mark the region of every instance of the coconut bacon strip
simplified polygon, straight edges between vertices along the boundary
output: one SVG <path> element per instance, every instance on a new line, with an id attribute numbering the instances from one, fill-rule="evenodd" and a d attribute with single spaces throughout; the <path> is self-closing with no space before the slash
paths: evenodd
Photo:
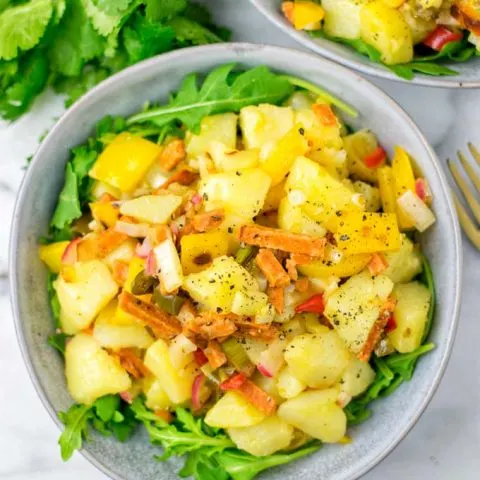
<path id="1" fill-rule="evenodd" d="M 148 369 L 140 358 L 136 354 L 133 349 L 127 348 L 123 348 L 113 354 L 118 358 L 118 359 L 122 367 L 131 375 L 136 379 L 148 376 L 150 373 Z"/>
<path id="2" fill-rule="evenodd" d="M 273 287 L 284 287 L 290 284 L 290 278 L 289 276 L 271 250 L 265 249 L 260 249 L 255 259 L 257 265 L 265 276 L 269 284 Z"/>
<path id="3" fill-rule="evenodd" d="M 181 325 L 177 318 L 158 308 L 154 305 L 145 302 L 136 297 L 129 292 L 123 291 L 118 298 L 120 308 L 130 314 L 134 316 L 147 326 L 151 328 L 155 335 L 160 338 L 167 340 L 171 339 L 183 331 Z"/>
<path id="4" fill-rule="evenodd" d="M 251 245 L 255 245 L 261 247 L 275 249 L 292 253 L 306 255 L 318 258 L 324 256 L 324 249 L 326 242 L 326 238 L 320 238 L 302 234 L 297 234 L 279 229 L 265 227 L 253 224 L 254 225 L 243 225 L 240 230 L 239 239 L 243 242 Z"/>

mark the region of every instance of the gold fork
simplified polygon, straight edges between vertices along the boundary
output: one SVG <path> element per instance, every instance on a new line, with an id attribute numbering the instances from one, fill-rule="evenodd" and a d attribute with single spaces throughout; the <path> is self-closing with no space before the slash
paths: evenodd
<path id="1" fill-rule="evenodd" d="M 474 245 L 480 250 L 480 230 L 478 226 L 480 223 L 480 204 L 473 193 L 471 188 L 461 175 L 455 163 L 447 159 L 447 163 L 453 177 L 458 187 L 469 206 L 476 220 L 472 220 L 456 194 L 452 190 L 453 199 L 456 207 L 460 222 L 465 233 Z M 461 151 L 457 151 L 457 155 L 467 175 L 476 189 L 478 194 L 480 191 L 480 178 Z M 480 153 L 473 144 L 469 141 L 468 148 L 472 156 L 476 161 L 478 166 L 480 166 Z"/>

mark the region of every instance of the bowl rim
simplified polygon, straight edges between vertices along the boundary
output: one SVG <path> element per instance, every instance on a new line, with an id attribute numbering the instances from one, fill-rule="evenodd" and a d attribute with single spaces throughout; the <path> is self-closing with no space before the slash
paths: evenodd
<path id="1" fill-rule="evenodd" d="M 469 89 L 480 88 L 480 74 L 478 80 L 459 80 L 454 76 L 430 76 L 416 72 L 412 81 L 402 78 L 380 65 L 368 59 L 368 64 L 355 60 L 351 60 L 332 52 L 330 49 L 319 44 L 313 40 L 304 32 L 295 30 L 280 14 L 276 15 L 272 13 L 268 7 L 258 0 L 250 0 L 250 3 L 256 7 L 268 20 L 285 33 L 305 47 L 322 56 L 328 59 L 344 66 L 374 77 L 406 84 L 423 86 L 437 88 L 448 88 Z"/>
<path id="2" fill-rule="evenodd" d="M 154 65 L 168 64 L 172 58 L 187 57 L 192 54 L 227 52 L 234 54 L 238 51 L 265 51 L 268 58 L 275 55 L 290 54 L 304 57 L 306 63 L 315 62 L 323 64 L 327 67 L 365 83 L 376 95 L 400 115 L 428 153 L 433 168 L 442 186 L 449 217 L 453 227 L 454 263 L 455 272 L 452 317 L 446 337 L 448 340 L 437 370 L 416 412 L 399 432 L 397 438 L 358 469 L 354 477 L 344 477 L 349 480 L 360 477 L 372 469 L 394 450 L 414 426 L 427 407 L 438 387 L 451 355 L 458 325 L 462 278 L 462 256 L 460 228 L 447 182 L 436 154 L 414 121 L 396 101 L 381 89 L 355 72 L 326 59 L 317 56 L 310 52 L 303 52 L 292 48 L 243 42 L 233 42 L 185 48 L 156 56 L 129 67 L 103 81 L 83 96 L 63 113 L 49 132 L 36 151 L 18 190 L 11 225 L 9 244 L 9 271 L 10 299 L 17 340 L 27 370 L 36 392 L 48 413 L 61 431 L 62 425 L 44 387 L 28 348 L 24 333 L 24 324 L 20 316 L 18 296 L 18 280 L 16 249 L 18 243 L 22 212 L 28 186 L 35 177 L 36 166 L 40 161 L 45 146 L 66 119 L 75 116 L 77 110 L 85 104 L 97 100 L 113 85 L 122 82 L 124 78 L 137 75 L 141 76 L 143 71 L 147 71 Z M 86 449 L 82 448 L 80 452 L 89 462 L 108 477 L 114 480 L 125 480 L 123 476 L 118 475 Z"/>

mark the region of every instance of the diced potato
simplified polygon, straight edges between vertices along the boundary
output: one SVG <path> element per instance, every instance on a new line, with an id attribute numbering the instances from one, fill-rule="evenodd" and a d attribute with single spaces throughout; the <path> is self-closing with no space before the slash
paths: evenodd
<path id="1" fill-rule="evenodd" d="M 294 115 L 293 110 L 289 107 L 280 107 L 268 104 L 263 104 L 256 106 L 248 106 L 241 109 L 240 114 L 240 125 L 244 144 L 247 149 L 255 148 L 259 148 L 269 142 L 275 141 L 281 138 L 294 127 Z"/>
<path id="2" fill-rule="evenodd" d="M 332 388 L 319 391 L 307 391 L 302 393 L 296 397 L 288 400 L 281 405 L 278 410 L 278 416 L 290 424 L 301 430 L 309 435 L 326 443 L 335 443 L 340 441 L 346 433 L 347 421 L 345 413 L 336 403 L 339 394 L 338 390 Z"/>
<path id="3" fill-rule="evenodd" d="M 153 224 L 162 224 L 166 223 L 170 220 L 172 215 L 182 202 L 182 197 L 175 195 L 169 194 L 167 195 L 146 195 L 127 201 L 121 205 L 120 212 L 123 214 L 134 218 L 141 222 L 145 222 Z"/>
<path id="4" fill-rule="evenodd" d="M 325 308 L 324 314 L 330 321 L 349 350 L 356 355 L 361 354 L 367 345 L 370 333 L 379 317 L 382 306 L 392 291 L 394 283 L 384 275 L 371 276 L 367 270 L 364 271 L 351 277 L 328 297 Z"/>
<path id="5" fill-rule="evenodd" d="M 195 158 L 210 151 L 212 142 L 220 142 L 225 145 L 228 149 L 234 149 L 236 145 L 237 133 L 237 115 L 233 113 L 222 114 L 204 117 L 201 122 L 201 130 L 199 135 L 187 133 L 186 142 L 186 150 L 188 158 Z"/>
<path id="6" fill-rule="evenodd" d="M 207 211 L 217 208 L 223 208 L 227 213 L 250 219 L 257 215 L 262 208 L 269 189 L 271 184 L 271 179 L 266 173 L 259 169 L 247 169 L 247 170 L 214 174 L 207 177 L 201 184 L 198 192 L 206 199 L 205 203 Z"/>
<path id="7" fill-rule="evenodd" d="M 278 210 L 281 201 L 285 195 L 285 182 L 282 182 L 270 188 L 265 199 L 263 207 L 263 211 L 266 212 Z"/>
<path id="8" fill-rule="evenodd" d="M 250 292 L 251 290 L 258 291 L 258 285 L 255 279 L 245 268 L 240 265 L 231 257 L 223 256 L 215 259 L 210 267 L 198 273 L 194 273 L 185 277 L 183 287 L 190 295 L 193 299 L 201 304 L 204 309 L 214 311 L 221 307 L 223 312 L 227 312 L 231 311 L 232 303 L 236 291 Z"/>
<path id="9" fill-rule="evenodd" d="M 301 190 L 306 196 L 308 201 L 302 205 L 303 211 L 314 220 L 324 222 L 334 215 L 336 211 L 343 210 L 350 210 L 361 211 L 363 208 L 357 199 L 358 195 L 349 189 L 339 181 L 330 175 L 324 167 L 305 157 L 298 157 L 295 161 L 292 167 L 286 183 L 286 189 L 287 193 L 292 190 Z"/>
<path id="10" fill-rule="evenodd" d="M 363 393 L 370 385 L 374 381 L 376 374 L 368 362 L 361 361 L 354 357 L 352 357 L 342 375 L 339 383 L 342 391 L 353 397 Z"/>
<path id="11" fill-rule="evenodd" d="M 276 415 L 265 418 L 261 423 L 247 427 L 235 428 L 226 429 L 228 434 L 237 447 L 255 456 L 265 456 L 270 455 L 277 451 L 288 447 L 292 440 L 294 428 Z"/>
<path id="12" fill-rule="evenodd" d="M 169 346 L 169 353 L 170 359 L 174 368 L 179 369 L 185 368 L 189 363 L 193 362 L 194 358 L 192 353 L 197 350 L 197 346 L 188 338 L 182 333 L 174 338 L 171 342 Z"/>
<path id="13" fill-rule="evenodd" d="M 363 270 L 367 265 L 371 259 L 371 255 L 366 253 L 349 255 L 345 255 L 336 247 L 328 243 L 325 250 L 325 258 L 320 261 L 314 261 L 308 264 L 297 266 L 298 270 L 306 276 L 320 278 L 327 278 L 333 276 L 342 278 L 351 276 Z"/>
<path id="14" fill-rule="evenodd" d="M 270 176 L 272 181 L 271 185 L 274 186 L 280 183 L 288 173 L 296 157 L 304 155 L 309 148 L 306 140 L 299 132 L 297 128 L 294 128 L 285 135 L 276 141 L 265 144 L 261 149 L 260 154 L 260 168 Z"/>
<path id="15" fill-rule="evenodd" d="M 229 390 L 207 413 L 205 417 L 205 423 L 211 427 L 224 428 L 230 428 L 247 427 L 258 424 L 267 417 L 239 394 Z"/>
<path id="16" fill-rule="evenodd" d="M 362 8 L 360 15 L 360 22 L 361 36 L 364 41 L 377 49 L 381 54 L 381 60 L 388 65 L 410 62 L 413 58 L 413 44 L 412 33 L 402 14 L 397 10 L 388 6 L 381 0 L 374 0 Z"/>
<path id="17" fill-rule="evenodd" d="M 255 149 L 243 150 L 229 149 L 225 144 L 218 142 L 212 142 L 210 145 L 210 153 L 217 171 L 232 171 L 241 170 L 249 168 L 253 168 L 258 166 L 260 149 Z"/>
<path id="18" fill-rule="evenodd" d="M 435 30 L 436 26 L 435 16 L 418 15 L 418 7 L 417 0 L 410 0 L 406 1 L 394 0 L 401 5 L 398 11 L 402 14 L 412 33 L 412 40 L 415 45 L 421 43 L 429 34 Z"/>
<path id="19" fill-rule="evenodd" d="M 415 192 L 415 178 L 411 162 L 408 154 L 404 149 L 399 146 L 396 146 L 394 156 L 392 160 L 392 174 L 394 179 L 396 199 L 400 198 L 405 192 L 410 191 Z M 399 224 L 401 230 L 406 230 L 414 228 L 414 222 L 404 213 L 397 206 L 396 210 Z"/>
<path id="20" fill-rule="evenodd" d="M 323 334 L 328 332 L 329 328 L 324 325 L 320 322 L 320 318 L 317 314 L 311 313 L 304 313 L 302 315 L 305 326 L 306 332 L 314 334 L 319 333 Z"/>
<path id="21" fill-rule="evenodd" d="M 422 257 L 419 250 L 405 234 L 401 234 L 401 246 L 398 251 L 390 252 L 385 252 L 384 256 L 388 264 L 387 269 L 381 273 L 387 276 L 395 283 L 405 283 L 410 281 L 422 271 Z"/>
<path id="22" fill-rule="evenodd" d="M 99 344 L 92 336 L 84 334 L 78 334 L 66 344 L 65 357 L 65 373 L 70 394 L 77 403 L 90 405 L 98 398 L 108 394 L 115 394 L 127 390 L 131 387 L 131 380 L 127 373 Z"/>
<path id="23" fill-rule="evenodd" d="M 68 241 L 63 241 L 61 242 L 57 242 L 46 245 L 40 245 L 39 250 L 39 257 L 53 273 L 59 273 L 62 265 L 61 259 L 66 248 L 70 242 Z"/>
<path id="24" fill-rule="evenodd" d="M 158 339 L 146 351 L 144 362 L 146 366 L 155 376 L 160 381 L 160 386 L 164 389 L 172 403 L 177 404 L 182 404 L 191 398 L 191 394 L 192 386 L 195 374 L 190 368 L 182 369 L 178 369 L 173 366 L 170 358 L 168 345 L 164 340 Z"/>
<path id="25" fill-rule="evenodd" d="M 158 272 L 158 276 L 164 291 L 168 293 L 176 291 L 183 283 L 183 274 L 182 267 L 175 244 L 171 238 L 167 238 L 153 249 L 155 257 L 156 265 Z"/>
<path id="26" fill-rule="evenodd" d="M 378 168 L 370 168 L 365 165 L 364 159 L 374 151 L 378 146 L 378 142 L 376 137 L 370 130 L 361 130 L 345 137 L 344 138 L 344 144 L 347 155 L 347 161 L 348 169 L 353 177 L 353 178 L 372 183 L 376 183 Z"/>
<path id="27" fill-rule="evenodd" d="M 341 216 L 335 216 L 329 226 L 333 232 L 339 250 L 348 255 L 381 252 L 398 250 L 401 245 L 401 240 L 400 233 L 398 229 L 397 218 L 395 214 L 387 213 L 365 212 L 350 212 L 341 212 Z"/>
<path id="28" fill-rule="evenodd" d="M 152 376 L 144 379 L 143 385 L 143 389 L 145 396 L 145 405 L 149 408 L 153 410 L 168 410 L 174 405 L 163 388 L 160 381 L 156 378 Z"/>
<path id="29" fill-rule="evenodd" d="M 75 278 L 73 282 L 68 282 L 60 275 L 55 282 L 54 286 L 57 293 L 61 308 L 61 316 L 62 330 L 68 334 L 74 334 L 88 327 L 92 322 L 96 316 L 115 296 L 118 290 L 118 286 L 108 268 L 105 264 L 97 260 L 93 260 L 88 262 L 78 262 L 72 266 Z"/>
<path id="30" fill-rule="evenodd" d="M 375 212 L 379 211 L 382 205 L 381 204 L 380 192 L 378 188 L 374 187 L 367 183 L 361 181 L 357 181 L 353 183 L 353 187 L 356 192 L 361 194 L 365 200 L 365 210 L 371 212 Z"/>
<path id="31" fill-rule="evenodd" d="M 306 385 L 295 376 L 294 376 L 290 367 L 286 366 L 279 374 L 277 378 L 277 388 L 279 395 L 285 399 L 293 398 L 297 396 L 304 390 L 306 389 Z"/>
<path id="32" fill-rule="evenodd" d="M 124 192 L 129 192 L 133 191 L 143 178 L 153 163 L 158 157 L 161 151 L 161 147 L 150 141 L 126 132 L 118 135 L 104 150 L 99 156 L 89 174 L 93 178 L 101 181 Z"/>
<path id="33" fill-rule="evenodd" d="M 427 321 L 428 313 L 431 301 L 431 296 L 426 286 L 418 282 L 409 283 L 396 285 L 393 293 L 397 301 L 394 313 L 396 328 L 388 333 L 388 337 L 395 349 L 401 353 L 407 353 L 411 352 L 420 346 Z"/>
<path id="34" fill-rule="evenodd" d="M 252 381 L 274 399 L 277 405 L 281 404 L 285 400 L 279 393 L 277 388 L 276 379 L 272 377 L 268 377 L 263 375 L 258 371 L 252 376 Z"/>
<path id="35" fill-rule="evenodd" d="M 234 295 L 231 307 L 232 312 L 238 315 L 253 316 L 261 312 L 264 307 L 268 304 L 268 297 L 265 293 L 258 291 L 253 291 L 247 292 L 241 291 L 237 291 Z"/>
<path id="36" fill-rule="evenodd" d="M 181 237 L 181 261 L 184 275 L 201 271 L 210 265 L 214 258 L 221 256 L 226 255 L 229 249 L 229 236 L 227 232 L 218 230 L 205 233 L 185 235 Z"/>
<path id="37" fill-rule="evenodd" d="M 346 150 L 327 147 L 323 148 L 318 150 L 314 150 L 308 153 L 307 157 L 322 165 L 334 178 L 341 179 L 348 177 L 348 170 Z"/>
<path id="38" fill-rule="evenodd" d="M 137 322 L 133 321 L 129 324 L 118 324 L 114 317 L 116 309 L 112 309 L 112 317 L 108 318 L 105 315 L 97 317 L 92 334 L 102 347 L 116 349 L 134 347 L 141 349 L 146 349 L 153 343 L 154 339 L 148 332 L 145 327 Z"/>
<path id="39" fill-rule="evenodd" d="M 322 6 L 325 11 L 324 30 L 329 36 L 350 39 L 356 39 L 360 37 L 360 12 L 364 4 L 368 3 L 369 0 L 322 0 Z"/>
<path id="40" fill-rule="evenodd" d="M 311 334 L 305 334 L 297 336 L 291 341 L 285 351 L 285 359 L 293 375 L 306 385 L 312 388 L 326 388 L 337 382 L 347 365 L 349 360 L 349 353 L 338 334 L 334 330 L 323 333 Z"/>
<path id="41" fill-rule="evenodd" d="M 314 113 L 312 109 L 300 110 L 295 113 L 296 128 L 303 129 L 303 134 L 306 140 L 307 140 L 312 151 L 316 151 L 320 149 L 329 148 L 339 150 L 343 148 L 343 141 L 341 137 L 341 125 L 339 120 L 333 125 L 327 125 L 321 122 L 318 116 Z M 325 103 L 320 100 L 317 100 L 316 104 Z"/>
<path id="42" fill-rule="evenodd" d="M 133 239 L 128 239 L 102 259 L 112 270 L 116 261 L 122 261 L 128 263 L 131 261 L 134 256 L 136 247 L 137 241 Z"/>
<path id="43" fill-rule="evenodd" d="M 324 237 L 326 233 L 326 229 L 322 225 L 320 221 L 312 219 L 303 210 L 301 205 L 293 205 L 291 201 L 287 198 L 283 198 L 278 208 L 278 226 L 283 229 L 295 233 L 307 234 L 313 236 Z"/>

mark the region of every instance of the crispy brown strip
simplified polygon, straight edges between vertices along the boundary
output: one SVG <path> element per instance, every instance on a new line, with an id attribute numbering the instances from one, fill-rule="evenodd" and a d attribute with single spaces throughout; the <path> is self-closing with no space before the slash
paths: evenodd
<path id="1" fill-rule="evenodd" d="M 263 340 L 270 341 L 274 339 L 278 336 L 278 329 L 274 325 L 270 324 L 256 324 L 250 319 L 246 317 L 238 317 L 235 323 L 241 333 L 250 336 L 254 338 L 258 338 Z"/>
<path id="2" fill-rule="evenodd" d="M 290 258 L 288 258 L 285 263 L 287 272 L 292 281 L 296 281 L 298 278 L 298 273 L 296 267 L 296 263 Z"/>
<path id="3" fill-rule="evenodd" d="M 167 189 L 170 185 L 174 183 L 178 183 L 182 185 L 189 185 L 199 178 L 199 174 L 187 168 L 182 168 L 171 175 L 166 181 L 166 182 L 153 192 L 155 194 L 160 194 L 161 191 Z"/>
<path id="4" fill-rule="evenodd" d="M 257 265 L 265 276 L 269 284 L 273 287 L 284 287 L 290 284 L 290 277 L 284 269 L 271 250 L 261 248 L 255 259 Z"/>
<path id="5" fill-rule="evenodd" d="M 279 314 L 283 313 L 284 309 L 284 289 L 281 287 L 269 287 L 267 290 L 267 294 L 269 298 L 270 303 L 274 306 L 276 312 Z"/>
<path id="6" fill-rule="evenodd" d="M 220 346 L 218 342 L 214 340 L 208 341 L 208 346 L 203 351 L 208 360 L 210 366 L 214 369 L 216 369 L 223 365 L 227 362 L 227 358 Z"/>
<path id="7" fill-rule="evenodd" d="M 276 410 L 277 405 L 273 397 L 272 397 L 250 380 L 246 379 L 243 383 L 238 389 L 234 390 L 244 397 L 247 401 L 253 405 L 259 410 L 268 416 L 273 414 Z"/>
<path id="8" fill-rule="evenodd" d="M 371 275 L 375 276 L 381 273 L 388 267 L 388 263 L 384 256 L 380 253 L 374 253 L 370 261 L 367 266 Z"/>
<path id="9" fill-rule="evenodd" d="M 143 362 L 136 354 L 133 349 L 125 348 L 113 353 L 118 359 L 122 367 L 131 375 L 136 379 L 148 376 L 150 372 Z"/>
<path id="10" fill-rule="evenodd" d="M 166 170 L 169 171 L 173 169 L 181 162 L 185 159 L 186 154 L 184 141 L 180 139 L 174 139 L 165 146 L 160 154 L 158 161 L 161 167 Z"/>
<path id="11" fill-rule="evenodd" d="M 305 292 L 309 289 L 310 285 L 310 281 L 309 281 L 308 277 L 302 277 L 295 282 L 295 289 L 299 292 Z"/>
<path id="12" fill-rule="evenodd" d="M 223 209 L 217 209 L 208 212 L 202 213 L 197 214 L 193 216 L 192 221 L 193 228 L 198 232 L 204 232 L 218 228 L 223 222 L 225 218 L 225 213 Z"/>
<path id="13" fill-rule="evenodd" d="M 168 340 L 179 334 L 182 330 L 181 325 L 177 318 L 160 309 L 154 305 L 146 303 L 128 292 L 124 291 L 118 297 L 118 304 L 121 309 L 134 316 L 146 325 L 149 326 L 157 337 Z"/>
<path id="14" fill-rule="evenodd" d="M 300 254 L 291 254 L 290 256 L 290 260 L 296 265 L 304 265 L 309 264 L 315 260 L 314 258 L 308 255 Z"/>
<path id="15" fill-rule="evenodd" d="M 187 320 L 184 324 L 184 333 L 188 338 L 197 335 L 204 339 L 210 340 L 228 336 L 237 330 L 235 323 L 236 315 L 232 314 L 219 314 L 212 312 L 204 312 L 193 319 Z"/>
<path id="16" fill-rule="evenodd" d="M 292 253 L 307 255 L 318 258 L 323 257 L 326 241 L 324 238 L 320 238 L 307 235 L 293 233 L 279 229 L 277 229 L 255 225 L 243 225 L 240 230 L 239 239 L 245 243 L 266 248 L 276 249 Z"/>

